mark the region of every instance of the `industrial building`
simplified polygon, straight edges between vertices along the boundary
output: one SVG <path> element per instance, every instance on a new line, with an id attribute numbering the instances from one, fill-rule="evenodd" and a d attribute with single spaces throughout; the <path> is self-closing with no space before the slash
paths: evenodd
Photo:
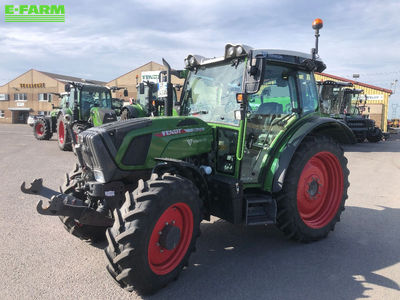
<path id="1" fill-rule="evenodd" d="M 329 74 L 323 73 L 315 73 L 315 79 L 318 81 L 322 81 L 331 80 L 335 81 L 348 82 L 352 83 L 355 89 L 360 89 L 364 91 L 363 96 L 366 100 L 366 109 L 362 114 L 366 115 L 371 119 L 375 120 L 377 126 L 381 128 L 385 132 L 387 132 L 388 106 L 389 108 L 389 97 L 393 92 L 390 90 L 360 82 L 337 76 Z"/>
<path id="2" fill-rule="evenodd" d="M 47 115 L 52 109 L 53 105 L 57 107 L 60 103 L 60 98 L 56 95 L 64 92 L 65 83 L 71 81 L 104 85 L 105 82 L 94 80 L 87 80 L 75 77 L 50 73 L 31 69 L 1 87 L 0 85 L 0 123 L 26 123 L 29 114 L 38 115 L 38 114 Z"/>

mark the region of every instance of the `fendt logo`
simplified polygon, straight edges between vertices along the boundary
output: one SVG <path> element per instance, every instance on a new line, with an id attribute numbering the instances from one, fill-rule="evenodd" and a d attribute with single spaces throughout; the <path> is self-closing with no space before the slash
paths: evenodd
<path id="1" fill-rule="evenodd" d="M 5 22 L 65 22 L 65 12 L 64 5 L 5 5 Z"/>

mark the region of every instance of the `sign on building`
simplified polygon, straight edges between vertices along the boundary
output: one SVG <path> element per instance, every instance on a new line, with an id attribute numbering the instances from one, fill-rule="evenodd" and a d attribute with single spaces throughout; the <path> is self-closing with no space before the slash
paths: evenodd
<path id="1" fill-rule="evenodd" d="M 365 100 L 366 99 L 370 101 L 373 100 L 379 101 L 383 101 L 384 99 L 384 95 L 382 94 L 365 94 L 367 95 L 361 94 L 359 99 L 361 100 Z"/>
<path id="2" fill-rule="evenodd" d="M 159 81 L 159 77 L 160 71 L 144 71 L 142 72 L 141 73 L 141 82 L 150 81 L 148 82 L 158 83 Z"/>

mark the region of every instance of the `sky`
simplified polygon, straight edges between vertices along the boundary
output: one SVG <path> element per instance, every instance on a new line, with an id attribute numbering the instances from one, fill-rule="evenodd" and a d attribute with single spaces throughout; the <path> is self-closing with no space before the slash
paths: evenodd
<path id="1" fill-rule="evenodd" d="M 84 78 L 109 81 L 150 61 L 160 62 L 163 57 L 176 69 L 183 68 L 183 59 L 189 54 L 197 54 L 207 57 L 223 56 L 225 43 L 247 44 L 255 48 L 283 49 L 300 51 L 309 53 L 314 44 L 314 33 L 310 25 L 315 18 L 323 18 L 324 26 L 320 32 L 319 54 L 327 66 L 326 73 L 349 78 L 354 74 L 360 74 L 358 81 L 394 90 L 394 94 L 390 97 L 389 119 L 392 115 L 393 105 L 398 104 L 397 117 L 400 117 L 400 1 L 378 0 L 338 0 L 334 1 L 294 0 L 248 0 L 244 1 L 202 0 L 173 0 L 117 1 L 87 0 L 83 1 L 67 0 L 52 1 L 0 0 L 0 86 L 32 68 L 39 70 Z M 65 8 L 66 23 L 4 23 L 4 4 L 63 4 Z"/>

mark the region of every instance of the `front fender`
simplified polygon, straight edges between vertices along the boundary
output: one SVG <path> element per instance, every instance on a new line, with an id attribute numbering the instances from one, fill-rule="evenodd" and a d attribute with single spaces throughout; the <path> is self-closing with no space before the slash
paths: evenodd
<path id="1" fill-rule="evenodd" d="M 264 185 L 264 189 L 272 191 L 274 193 L 279 192 L 282 188 L 283 184 L 285 180 L 286 172 L 291 162 L 293 155 L 306 136 L 311 135 L 323 135 L 332 137 L 336 141 L 341 144 L 349 144 L 356 143 L 356 139 L 353 132 L 346 124 L 335 119 L 315 116 L 304 119 L 304 120 L 300 125 L 293 129 L 294 132 L 288 136 L 284 137 L 280 145 L 277 145 L 278 151 L 276 151 L 267 168 L 271 169 L 270 176 L 267 177 Z"/>
<path id="2" fill-rule="evenodd" d="M 121 115 L 123 110 L 128 110 L 130 118 L 133 118 L 146 117 L 146 113 L 145 112 L 141 106 L 137 104 L 131 104 L 133 105 L 128 105 L 123 107 L 121 111 Z"/>

